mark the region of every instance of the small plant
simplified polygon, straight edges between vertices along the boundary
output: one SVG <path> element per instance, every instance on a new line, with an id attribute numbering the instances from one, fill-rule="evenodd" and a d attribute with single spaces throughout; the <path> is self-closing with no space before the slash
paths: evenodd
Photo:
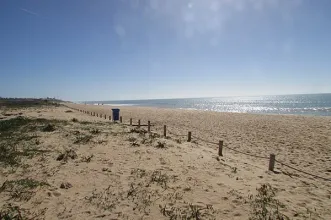
<path id="1" fill-rule="evenodd" d="M 9 193 L 12 199 L 15 199 L 28 201 L 34 194 L 32 190 L 38 187 L 38 186 L 42 187 L 43 186 L 49 186 L 49 184 L 45 182 L 41 182 L 30 178 L 26 178 L 26 179 L 15 180 L 7 181 L 4 182 L 0 189 L 0 193 L 5 192 Z"/>
<path id="2" fill-rule="evenodd" d="M 55 130 L 55 126 L 51 124 L 47 124 L 46 126 L 42 128 L 42 131 L 45 132 L 51 132 Z"/>
<path id="3" fill-rule="evenodd" d="M 33 189 L 39 186 L 42 186 L 49 185 L 49 184 L 45 182 L 41 182 L 30 178 L 26 178 L 26 179 L 13 180 L 9 181 L 5 181 L 0 189 L 0 193 L 3 189 L 12 188 L 16 185 L 21 186 L 24 188 L 28 188 Z"/>
<path id="4" fill-rule="evenodd" d="M 131 135 L 128 139 L 129 142 L 133 142 L 137 141 L 137 138 L 136 138 L 132 136 Z"/>
<path id="5" fill-rule="evenodd" d="M 148 132 L 146 130 L 145 130 L 137 127 L 133 128 L 130 130 L 130 134 L 131 133 L 145 134 Z"/>
<path id="6" fill-rule="evenodd" d="M 22 210 L 17 206 L 12 206 L 12 204 L 5 204 L 0 211 L 0 219 L 3 220 L 22 220 L 24 219 L 22 215 Z"/>
<path id="7" fill-rule="evenodd" d="M 138 142 L 136 137 L 130 136 L 128 139 L 128 140 L 131 144 L 131 146 L 135 147 L 136 146 L 140 146 L 140 144 Z"/>
<path id="8" fill-rule="evenodd" d="M 19 116 L 15 118 L 13 118 L 8 120 L 0 121 L 0 136 L 6 135 L 15 131 L 21 127 L 22 127 L 30 123 L 31 122 L 30 119 L 23 117 Z"/>
<path id="9" fill-rule="evenodd" d="M 131 143 L 131 146 L 136 147 L 140 146 L 140 144 L 135 141 Z"/>
<path id="10" fill-rule="evenodd" d="M 98 134 L 102 131 L 98 130 L 100 129 L 95 128 L 91 129 L 90 133 L 93 134 Z"/>
<path id="11" fill-rule="evenodd" d="M 160 135 L 156 133 L 149 133 L 149 138 L 152 139 L 160 138 Z"/>
<path id="12" fill-rule="evenodd" d="M 188 219 L 193 219 L 200 220 L 201 218 L 201 207 L 200 209 L 197 205 L 189 204 L 189 211 L 190 215 Z"/>
<path id="13" fill-rule="evenodd" d="M 185 191 L 187 191 L 185 192 L 191 191 L 191 187 L 189 186 L 186 187 L 182 190 Z"/>
<path id="14" fill-rule="evenodd" d="M 74 142 L 74 144 L 87 144 L 93 137 L 91 135 L 79 134 L 81 135 L 77 136 Z"/>
<path id="15" fill-rule="evenodd" d="M 141 144 L 152 144 L 153 143 L 153 139 L 149 139 L 144 137 L 143 139 L 142 137 Z"/>
<path id="16" fill-rule="evenodd" d="M 152 174 L 151 176 L 150 183 L 156 183 L 156 184 L 161 186 L 163 188 L 167 188 L 167 184 L 169 180 L 169 176 L 166 174 L 162 174 L 161 171 L 155 170 Z"/>
<path id="17" fill-rule="evenodd" d="M 38 149 L 37 146 L 23 146 L 21 150 L 17 150 L 17 144 L 16 142 L 12 143 L 9 142 L 5 143 L 0 143 L 0 164 L 4 165 L 6 168 L 6 166 L 10 166 L 12 167 L 20 165 L 20 164 L 22 157 L 26 157 L 31 158 L 34 156 L 41 154 L 48 151 Z M 26 139 L 21 137 L 23 141 L 24 140 L 27 141 Z"/>
<path id="18" fill-rule="evenodd" d="M 131 175 L 133 175 L 137 177 L 141 178 L 147 175 L 146 170 L 137 168 L 138 169 L 134 169 L 131 171 Z"/>
<path id="19" fill-rule="evenodd" d="M 96 190 L 93 191 L 91 196 L 86 196 L 85 199 L 92 204 L 96 205 L 97 207 L 102 208 L 105 210 L 111 211 L 116 208 L 116 204 L 118 204 L 118 199 L 116 195 L 113 191 L 110 185 L 109 187 L 108 187 L 100 192 L 96 192 L 98 191 Z"/>
<path id="20" fill-rule="evenodd" d="M 147 187 L 143 187 L 141 182 L 137 184 L 131 183 L 130 188 L 127 192 L 127 198 L 128 198 L 134 202 L 135 206 L 132 210 L 137 210 L 142 211 L 146 214 L 147 214 L 151 211 L 148 208 L 156 200 L 160 198 L 160 196 L 158 192 Z"/>
<path id="21" fill-rule="evenodd" d="M 86 162 L 87 163 L 91 162 L 91 159 L 95 156 L 93 154 L 89 156 L 84 156 L 81 160 L 82 162 Z"/>
<path id="22" fill-rule="evenodd" d="M 19 165 L 20 161 L 20 155 L 17 151 L 15 147 L 9 144 L 4 144 L 0 143 L 0 164 L 2 164 L 5 166 L 15 166 Z"/>
<path id="23" fill-rule="evenodd" d="M 280 207 L 284 207 L 284 205 L 280 203 L 277 199 L 275 199 L 276 194 L 276 190 L 269 184 L 264 184 L 259 188 L 257 188 L 258 193 L 255 197 L 251 196 L 249 197 L 250 201 L 251 209 L 252 207 L 251 213 L 250 220 L 285 220 L 289 219 L 288 217 L 281 213 L 279 209 Z"/>
<path id="24" fill-rule="evenodd" d="M 166 143 L 164 142 L 158 141 L 156 146 L 155 147 L 159 149 L 165 149 L 166 147 Z"/>
<path id="25" fill-rule="evenodd" d="M 180 139 L 175 139 L 176 143 L 181 144 L 182 142 L 182 140 Z"/>
<path id="26" fill-rule="evenodd" d="M 170 218 L 168 219 L 184 219 L 191 220 L 212 219 L 217 219 L 213 216 L 214 212 L 213 207 L 210 205 L 206 205 L 206 207 L 190 204 L 188 206 L 180 207 L 176 207 L 171 205 L 169 206 L 167 206 L 167 204 L 163 206 L 159 204 L 160 212 L 165 216 Z"/>
<path id="27" fill-rule="evenodd" d="M 92 124 L 92 122 L 86 121 L 81 121 L 80 124 L 85 125 Z M 95 124 L 97 124 L 96 122 Z"/>
<path id="28" fill-rule="evenodd" d="M 74 118 L 70 121 L 74 122 L 78 122 L 78 119 L 76 118 Z"/>
<path id="29" fill-rule="evenodd" d="M 64 160 L 62 161 L 67 162 L 69 158 L 70 159 L 76 159 L 77 157 L 77 155 L 75 151 L 71 149 L 70 150 L 66 150 L 65 152 L 61 154 L 57 157 L 57 161 L 61 161 Z"/>

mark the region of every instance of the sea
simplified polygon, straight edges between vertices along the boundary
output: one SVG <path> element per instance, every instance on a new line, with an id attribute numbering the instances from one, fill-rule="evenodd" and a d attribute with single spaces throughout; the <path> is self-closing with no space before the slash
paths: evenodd
<path id="1" fill-rule="evenodd" d="M 143 106 L 150 107 L 171 108 L 193 110 L 213 111 L 220 112 L 250 113 L 259 114 L 285 114 L 304 115 L 327 116 L 331 116 L 331 93 L 325 94 L 311 94 L 289 95 L 252 96 L 228 97 L 195 98 L 164 99 L 134 100 L 103 101 L 84 102 L 87 104 L 117 106 Z"/>

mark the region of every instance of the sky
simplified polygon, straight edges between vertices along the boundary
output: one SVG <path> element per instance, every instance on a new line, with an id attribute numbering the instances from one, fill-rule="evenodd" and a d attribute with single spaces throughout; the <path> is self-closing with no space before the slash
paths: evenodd
<path id="1" fill-rule="evenodd" d="M 53 97 L 72 101 L 171 98 L 236 96 L 320 93 L 331 93 L 331 0 L 325 0 L 90 0 L 0 0 L 0 97 Z"/>

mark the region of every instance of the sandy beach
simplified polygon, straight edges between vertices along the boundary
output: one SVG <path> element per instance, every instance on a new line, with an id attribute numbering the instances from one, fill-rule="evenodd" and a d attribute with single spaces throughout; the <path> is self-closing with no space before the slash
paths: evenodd
<path id="1" fill-rule="evenodd" d="M 151 129 L 162 134 L 164 125 L 167 125 L 169 131 L 181 135 L 187 135 L 187 131 L 191 131 L 193 135 L 213 142 L 224 141 L 225 146 L 232 147 L 245 152 L 268 157 L 272 153 L 276 154 L 277 158 L 282 161 L 291 163 L 301 168 L 306 167 L 314 171 L 328 176 L 331 173 L 327 171 L 330 160 L 331 146 L 331 117 L 306 116 L 290 115 L 266 115 L 235 113 L 225 113 L 206 111 L 202 111 L 171 109 L 136 107 L 128 107 L 118 106 L 120 113 L 123 118 L 123 122 L 128 124 L 131 117 L 135 125 L 140 118 L 142 124 L 147 124 L 147 120 L 156 126 Z M 80 105 L 79 108 L 105 115 L 111 115 L 111 108 L 117 107 L 89 105 Z M 306 158 L 308 158 L 315 159 L 314 163 Z M 233 156 L 233 152 L 224 152 L 228 153 Z M 264 161 L 256 161 L 258 164 Z M 73 107 L 76 105 L 69 105 Z"/>
<path id="2" fill-rule="evenodd" d="M 124 124 L 112 123 L 103 117 L 110 114 L 112 107 L 72 104 L 66 106 L 102 114 L 99 118 L 63 107 L 50 107 L 39 109 L 14 110 L 2 112 L 2 122 L 19 116 L 34 119 L 54 120 L 55 129 L 50 132 L 44 132 L 37 129 L 32 132 L 38 139 L 38 147 L 45 152 L 30 158 L 22 159 L 23 168 L 1 167 L 0 178 L 1 192 L 0 206 L 6 206 L 9 202 L 18 206 L 31 218 L 40 219 L 246 219 L 258 216 L 253 204 L 257 204 L 257 188 L 269 183 L 279 202 L 279 211 L 290 219 L 331 219 L 331 182 L 326 180 L 331 180 L 331 117 L 325 117 L 240 114 L 137 107 L 119 107 Z M 44 183 L 33 189 L 30 199 L 25 200 L 12 196 L 8 182 L 24 178 L 32 178 Z M 275 154 L 277 160 L 308 173 L 325 178 L 324 180 L 291 169 L 276 162 L 274 172 L 268 171 L 268 158 L 271 153 Z M 131 117 L 135 123 L 140 119 L 142 125 L 151 120 L 153 134 L 148 134 L 145 129 L 128 126 Z M 217 155 L 218 145 L 205 143 L 201 138 L 216 143 L 220 140 L 224 141 L 223 158 Z M 163 125 L 167 125 L 168 138 L 163 137 Z M 192 142 L 187 142 L 187 132 L 192 131 Z M 229 148 L 245 153 L 237 153 Z"/>

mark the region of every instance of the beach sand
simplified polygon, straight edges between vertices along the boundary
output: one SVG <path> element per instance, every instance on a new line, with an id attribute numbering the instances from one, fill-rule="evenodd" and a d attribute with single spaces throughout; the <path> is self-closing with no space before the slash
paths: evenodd
<path id="1" fill-rule="evenodd" d="M 120 107 L 123 124 L 114 124 L 103 118 L 111 114 L 111 106 L 66 104 L 70 107 L 103 114 L 102 119 L 76 111 L 68 112 L 66 107 L 50 107 L 39 110 L 19 110 L 25 117 L 63 120 L 69 122 L 51 132 L 35 132 L 40 142 L 39 147 L 48 152 L 23 161 L 27 168 L 19 168 L 14 172 L 8 168 L 1 168 L 0 183 L 5 185 L 5 181 L 28 177 L 47 182 L 48 185 L 34 189 L 34 195 L 27 201 L 20 201 L 13 199 L 9 192 L 1 191 L 0 205 L 4 207 L 9 201 L 27 210 L 30 216 L 39 215 L 38 219 L 186 219 L 246 219 L 254 215 L 252 205 L 258 188 L 267 183 L 275 189 L 276 197 L 283 205 L 279 207 L 280 211 L 291 219 L 331 219 L 331 182 L 304 174 L 275 162 L 275 172 L 268 171 L 269 155 L 274 152 L 277 160 L 296 168 L 331 180 L 331 117 L 325 117 L 239 114 L 139 107 Z M 152 131 L 160 135 L 150 135 L 141 130 L 128 126 L 130 117 L 136 125 L 139 118 L 144 125 L 149 120 L 153 124 Z M 57 161 L 58 155 L 71 148 L 77 154 L 77 158 Z M 218 146 L 204 142 L 201 138 L 216 143 L 224 141 L 223 157 L 217 156 Z M 164 125 L 168 126 L 168 138 L 162 138 Z M 187 142 L 187 132 L 192 131 L 192 142 Z M 263 158 L 252 157 L 245 154 L 257 155 Z M 73 187 L 66 187 L 66 182 L 70 183 Z M 246 153 L 237 153 L 230 148 Z M 79 122 L 73 122 L 71 118 L 76 118 Z M 1 120 L 8 120 L 12 115 Z"/>

